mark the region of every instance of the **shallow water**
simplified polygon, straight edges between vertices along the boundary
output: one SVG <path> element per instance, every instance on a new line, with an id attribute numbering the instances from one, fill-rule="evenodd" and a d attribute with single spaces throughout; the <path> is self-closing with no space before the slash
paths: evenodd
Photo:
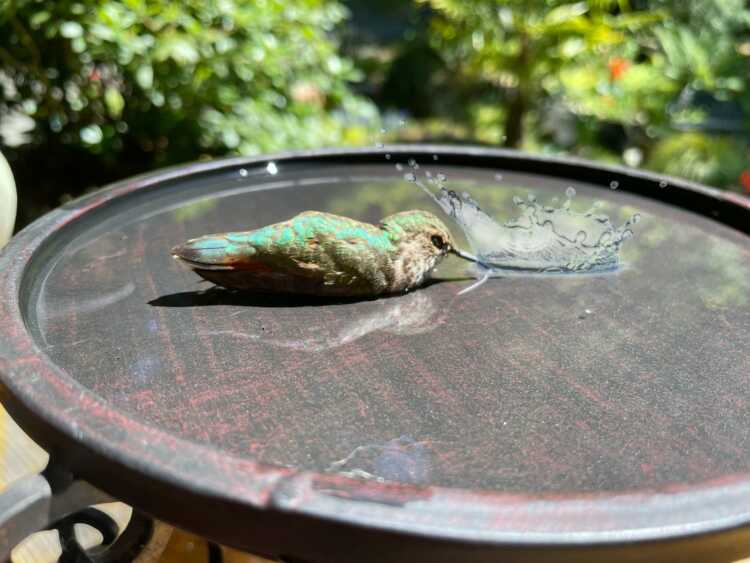
<path id="1" fill-rule="evenodd" d="M 526 270 L 491 281 L 465 296 L 457 293 L 468 285 L 465 261 L 449 257 L 439 267 L 432 284 L 404 297 L 325 305 L 306 301 L 288 304 L 211 289 L 170 257 L 171 246 L 204 233 L 258 228 L 308 210 L 326 211 L 373 222 L 398 211 L 421 209 L 442 213 L 437 203 L 407 181 L 394 169 L 394 160 L 377 165 L 264 163 L 176 181 L 94 210 L 60 231 L 47 249 L 37 256 L 25 314 L 40 348 L 77 383 L 117 410 L 183 440 L 199 443 L 242 459 L 381 480 L 522 493 L 620 491 L 697 483 L 750 470 L 750 386 L 750 358 L 750 238 L 718 222 L 648 198 L 579 181 L 570 208 L 583 214 L 600 200 L 598 210 L 618 226 L 639 212 L 635 236 L 621 246 L 615 272 L 533 274 Z M 559 208 L 570 180 L 504 170 L 454 166 L 426 155 L 422 167 L 445 174 L 455 192 L 469 191 L 491 218 L 515 218 L 523 211 L 512 199 L 536 193 L 539 203 Z M 472 245 L 460 230 L 450 225 L 461 249 Z"/>

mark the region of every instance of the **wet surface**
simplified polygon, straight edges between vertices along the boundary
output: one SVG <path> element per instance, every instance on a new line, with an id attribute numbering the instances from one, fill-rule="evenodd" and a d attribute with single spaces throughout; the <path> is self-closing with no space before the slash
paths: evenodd
<path id="1" fill-rule="evenodd" d="M 170 259 L 169 248 L 185 239 L 211 232 L 256 228 L 313 208 L 372 221 L 393 212 L 417 207 L 439 212 L 430 199 L 391 166 L 320 166 L 315 175 L 279 165 L 272 175 L 266 167 L 228 173 L 138 193 L 93 213 L 60 232 L 34 288 L 27 320 L 45 353 L 79 382 L 118 408 L 180 437 L 246 457 L 276 464 L 404 482 L 511 491 L 557 492 L 634 490 L 700 482 L 750 470 L 750 350 L 750 238 L 715 222 L 620 191 L 575 184 L 575 204 L 586 210 L 601 199 L 600 209 L 619 224 L 637 212 L 642 217 L 621 253 L 623 264 L 618 273 L 498 278 L 461 297 L 456 294 L 471 282 L 460 260 L 444 263 L 434 284 L 404 297 L 346 303 L 244 296 L 214 289 Z M 511 218 L 514 198 L 534 194 L 540 200 L 562 197 L 571 181 L 505 173 L 430 165 L 496 217 Z"/>

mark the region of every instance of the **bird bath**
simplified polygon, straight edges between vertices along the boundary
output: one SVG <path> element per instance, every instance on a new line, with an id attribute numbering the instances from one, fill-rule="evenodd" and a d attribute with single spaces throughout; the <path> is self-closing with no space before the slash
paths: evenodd
<path id="1" fill-rule="evenodd" d="M 535 546 L 581 549 L 649 539 L 670 539 L 750 522 L 750 434 L 748 430 L 750 342 L 750 209 L 745 201 L 673 180 L 661 189 L 662 178 L 635 171 L 482 149 L 420 146 L 367 151 L 337 151 L 200 164 L 130 181 L 65 206 L 22 232 L 0 259 L 0 320 L 14 328 L 0 337 L 0 376 L 14 414 L 44 446 L 76 453 L 63 460 L 86 479 L 146 511 L 227 544 L 260 553 L 330 561 L 346 561 L 345 536 L 380 553 L 434 561 L 483 560 Z M 409 295 L 370 301 L 328 302 L 244 295 L 210 288 L 173 262 L 168 251 L 176 243 L 208 232 L 253 229 L 313 208 L 372 222 L 401 209 L 423 208 L 440 214 L 440 208 L 382 156 L 385 151 L 402 161 L 413 158 L 450 179 L 451 188 L 469 193 L 491 217 L 511 218 L 517 212 L 518 198 L 548 201 L 575 187 L 574 207 L 583 211 L 595 205 L 618 226 L 639 213 L 634 236 L 621 247 L 618 269 L 581 275 L 504 275 L 462 296 L 457 293 L 473 282 L 461 260 L 446 259 L 430 285 Z M 190 499 L 204 503 L 198 514 L 184 509 Z"/>

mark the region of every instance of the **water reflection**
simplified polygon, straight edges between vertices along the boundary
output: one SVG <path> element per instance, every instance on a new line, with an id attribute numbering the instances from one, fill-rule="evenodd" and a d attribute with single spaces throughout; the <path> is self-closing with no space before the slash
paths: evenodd
<path id="1" fill-rule="evenodd" d="M 372 444 L 357 447 L 346 457 L 331 464 L 325 471 L 353 477 L 381 481 L 389 481 L 412 484 L 419 484 L 428 482 L 431 476 L 433 464 L 432 460 L 431 443 L 427 441 L 417 441 L 409 436 L 403 436 L 381 444 Z"/>
<path id="2" fill-rule="evenodd" d="M 44 318 L 48 320 L 67 316 L 71 314 L 84 315 L 94 313 L 102 309 L 109 308 L 131 296 L 135 290 L 136 286 L 133 282 L 126 282 L 118 287 L 111 289 L 104 289 L 98 293 L 84 298 L 79 297 L 58 301 L 53 310 L 46 310 L 42 311 Z"/>
<path id="3" fill-rule="evenodd" d="M 174 210 L 173 214 L 175 219 L 180 222 L 187 221 L 201 216 L 213 209 L 218 205 L 218 198 L 204 198 L 184 204 Z"/>
<path id="4" fill-rule="evenodd" d="M 430 292 L 420 291 L 398 297 L 349 305 L 349 314 L 342 314 L 343 321 L 334 323 L 324 322 L 317 324 L 306 323 L 295 331 L 295 338 L 285 337 L 290 332 L 288 327 L 275 328 L 262 326 L 256 331 L 233 329 L 221 329 L 201 331 L 197 335 L 219 338 L 235 342 L 252 341 L 274 347 L 306 352 L 320 352 L 337 348 L 349 344 L 375 332 L 384 332 L 395 335 L 412 335 L 425 333 L 434 330 L 445 322 L 446 308 L 438 306 Z M 348 307 L 345 303 L 340 307 Z"/>

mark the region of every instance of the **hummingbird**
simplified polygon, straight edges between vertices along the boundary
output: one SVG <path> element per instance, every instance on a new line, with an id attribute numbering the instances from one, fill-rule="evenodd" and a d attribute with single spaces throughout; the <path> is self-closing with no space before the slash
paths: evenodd
<path id="1" fill-rule="evenodd" d="M 457 248 L 451 232 L 438 217 L 426 211 L 412 210 L 387 216 L 376 225 L 324 212 L 306 211 L 286 221 L 247 231 L 212 234 L 195 238 L 173 248 L 171 252 L 175 259 L 185 264 L 203 278 L 221 287 L 259 292 L 284 293 L 339 297 L 372 297 L 406 292 L 420 286 L 435 268 L 449 253 L 477 263 L 478 258 Z"/>

